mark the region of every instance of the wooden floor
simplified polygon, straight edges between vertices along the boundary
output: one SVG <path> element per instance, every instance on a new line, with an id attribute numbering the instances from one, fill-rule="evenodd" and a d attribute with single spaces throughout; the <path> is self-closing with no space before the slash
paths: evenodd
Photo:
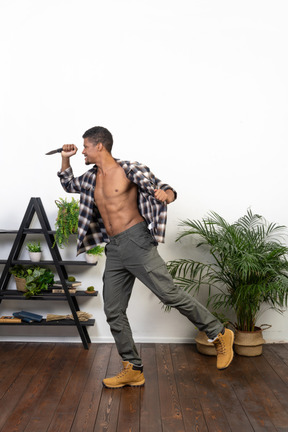
<path id="1" fill-rule="evenodd" d="M 288 345 L 282 344 L 266 345 L 262 356 L 251 358 L 235 356 L 232 365 L 224 371 L 218 371 L 215 366 L 216 358 L 202 355 L 197 352 L 195 345 L 183 344 L 138 344 L 144 362 L 146 383 L 143 388 L 126 388 L 119 390 L 104 389 L 101 384 L 103 377 L 118 373 L 120 368 L 119 358 L 112 344 L 92 344 L 89 350 L 84 350 L 81 344 L 21 343 L 0 343 L 0 431 L 53 432 L 109 431 L 114 432 L 176 432 L 209 431 L 213 432 L 288 431 Z"/>

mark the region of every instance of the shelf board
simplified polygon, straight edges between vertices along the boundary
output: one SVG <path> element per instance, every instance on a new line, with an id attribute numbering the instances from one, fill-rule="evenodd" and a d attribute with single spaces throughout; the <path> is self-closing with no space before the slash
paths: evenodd
<path id="1" fill-rule="evenodd" d="M 50 291 L 41 293 L 41 294 L 27 298 L 25 297 L 23 292 L 15 290 L 2 290 L 4 291 L 0 291 L 0 300 L 67 300 L 67 298 L 65 293 L 53 293 Z M 70 293 L 71 298 L 72 297 L 96 297 L 98 294 L 98 290 L 93 293 L 87 293 L 84 291 L 79 290 L 74 293 Z"/>
<path id="2" fill-rule="evenodd" d="M 43 234 L 44 236 L 43 230 L 42 228 L 24 228 L 22 232 L 25 234 Z M 0 230 L 0 234 L 17 234 L 19 230 Z M 54 230 L 47 230 L 47 233 L 50 234 L 54 234 L 57 232 Z"/>
<path id="3" fill-rule="evenodd" d="M 55 262 L 52 260 L 48 260 L 37 262 L 33 262 L 29 259 L 25 260 L 21 260 L 17 259 L 18 260 L 12 260 L 12 265 L 20 264 L 25 265 L 32 265 L 30 266 L 37 265 L 35 266 L 42 265 L 54 265 L 55 267 Z M 79 266 L 77 265 L 84 266 L 93 266 L 97 265 L 97 261 L 96 263 L 88 263 L 85 261 L 80 261 L 74 260 L 76 261 L 70 260 L 60 260 L 56 262 L 62 266 L 70 266 L 68 265 L 75 266 L 73 265 Z M 6 264 L 7 260 L 0 259 L 0 264 Z"/>
<path id="4" fill-rule="evenodd" d="M 1 325 L 16 326 L 67 326 L 76 326 L 76 324 L 74 320 L 70 319 L 57 320 L 53 321 L 49 321 L 47 322 L 44 318 L 42 321 L 38 322 L 35 321 L 30 323 L 21 322 L 21 323 L 15 323 L 0 322 L 0 327 Z M 79 321 L 80 325 L 83 326 L 94 326 L 95 322 L 95 319 L 90 319 L 86 321 Z"/>

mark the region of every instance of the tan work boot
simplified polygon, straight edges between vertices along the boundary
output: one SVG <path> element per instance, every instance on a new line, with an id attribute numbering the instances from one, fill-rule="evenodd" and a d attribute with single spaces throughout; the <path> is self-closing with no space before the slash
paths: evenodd
<path id="1" fill-rule="evenodd" d="M 123 361 L 123 370 L 117 375 L 113 377 L 104 379 L 102 383 L 105 387 L 110 388 L 121 388 L 125 386 L 138 387 L 144 385 L 145 381 L 143 371 L 143 367 L 134 365 L 127 361 Z"/>
<path id="2" fill-rule="evenodd" d="M 233 349 L 234 335 L 233 331 L 227 329 L 226 328 L 224 334 L 220 333 L 219 333 L 217 337 L 213 342 L 217 352 L 217 368 L 221 370 L 222 369 L 224 369 L 228 367 L 232 361 L 233 357 Z"/>

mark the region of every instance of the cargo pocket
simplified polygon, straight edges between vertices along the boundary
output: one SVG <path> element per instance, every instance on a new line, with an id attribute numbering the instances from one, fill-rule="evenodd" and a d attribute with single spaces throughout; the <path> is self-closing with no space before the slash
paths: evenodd
<path id="1" fill-rule="evenodd" d="M 157 244 L 153 238 L 149 233 L 145 233 L 140 235 L 131 237 L 129 239 L 131 242 L 135 244 L 142 249 L 146 250 L 150 250 L 153 247 L 157 245 Z"/>

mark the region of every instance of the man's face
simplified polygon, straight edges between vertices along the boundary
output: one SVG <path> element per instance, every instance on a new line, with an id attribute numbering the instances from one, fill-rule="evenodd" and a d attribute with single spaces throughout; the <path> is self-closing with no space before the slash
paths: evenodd
<path id="1" fill-rule="evenodd" d="M 85 165 L 94 164 L 97 162 L 97 156 L 98 152 L 97 148 L 98 144 L 97 145 L 93 145 L 93 143 L 88 140 L 90 139 L 86 138 L 85 137 L 83 145 L 84 147 L 82 153 L 85 157 Z"/>

